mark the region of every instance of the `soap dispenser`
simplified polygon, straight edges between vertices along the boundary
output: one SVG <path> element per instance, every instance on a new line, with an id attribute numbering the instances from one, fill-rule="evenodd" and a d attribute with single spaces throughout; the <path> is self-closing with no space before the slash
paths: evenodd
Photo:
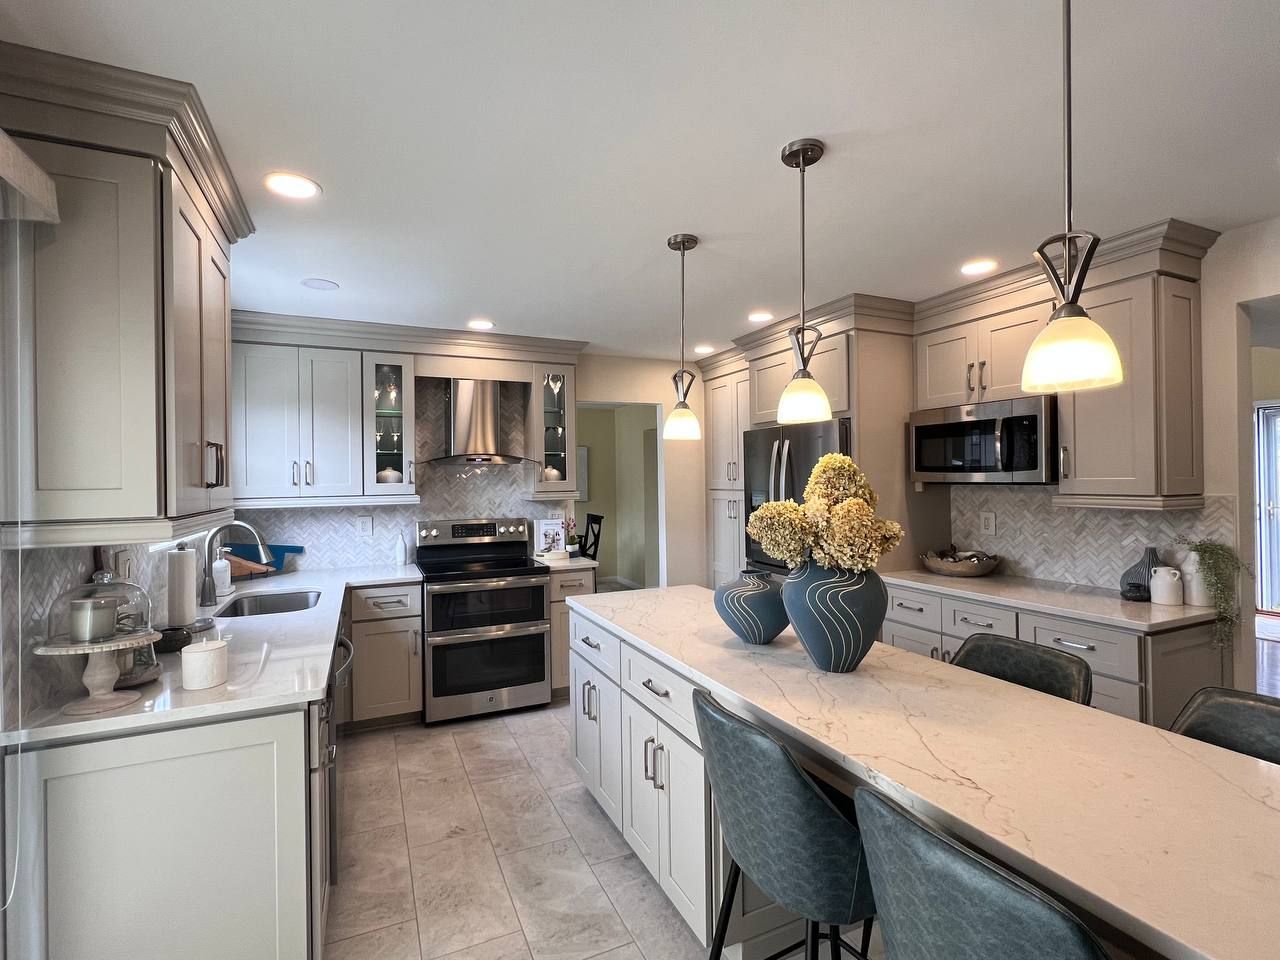
<path id="1" fill-rule="evenodd" d="M 212 569 L 216 595 L 222 597 L 230 594 L 233 589 L 230 564 L 227 556 L 230 552 L 230 547 L 221 547 L 218 551 L 218 558 L 214 563 Z"/>

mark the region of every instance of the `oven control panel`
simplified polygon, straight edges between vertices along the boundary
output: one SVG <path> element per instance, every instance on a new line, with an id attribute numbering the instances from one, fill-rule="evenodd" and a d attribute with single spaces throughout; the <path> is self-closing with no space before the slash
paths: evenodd
<path id="1" fill-rule="evenodd" d="M 530 523 L 526 518 L 503 518 L 499 519 L 433 520 L 422 520 L 417 523 L 418 545 L 527 541 L 529 537 Z"/>

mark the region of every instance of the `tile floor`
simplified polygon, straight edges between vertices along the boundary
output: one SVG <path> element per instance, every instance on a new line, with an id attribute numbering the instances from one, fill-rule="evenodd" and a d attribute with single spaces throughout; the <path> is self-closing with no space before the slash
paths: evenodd
<path id="1" fill-rule="evenodd" d="M 409 726 L 355 735 L 344 740 L 340 785 L 342 828 L 341 876 L 331 905 L 326 956 L 335 960 L 694 960 L 706 954 L 581 783 L 570 761 L 568 703 L 540 710 L 467 721 L 442 727 Z"/>

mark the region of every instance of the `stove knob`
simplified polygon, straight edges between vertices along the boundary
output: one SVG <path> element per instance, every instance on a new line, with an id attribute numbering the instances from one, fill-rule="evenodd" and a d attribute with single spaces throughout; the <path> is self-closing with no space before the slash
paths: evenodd
<path id="1" fill-rule="evenodd" d="M 520 533 L 525 533 L 525 527 L 522 523 L 518 529 L 519 534 Z"/>
<path id="2" fill-rule="evenodd" d="M 434 538 L 439 535 L 438 529 L 432 528 L 430 531 L 430 536 Z"/>
<path id="3" fill-rule="evenodd" d="M 420 529 L 419 534 L 419 538 L 424 538 L 428 536 L 428 531 L 425 527 Z"/>
<path id="4" fill-rule="evenodd" d="M 500 534 L 504 534 L 507 532 L 507 528 L 504 526 L 499 526 L 498 529 L 498 533 Z"/>

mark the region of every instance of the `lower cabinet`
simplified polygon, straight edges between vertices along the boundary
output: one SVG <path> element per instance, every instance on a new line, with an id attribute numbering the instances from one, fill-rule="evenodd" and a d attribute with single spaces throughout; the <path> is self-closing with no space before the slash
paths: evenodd
<path id="1" fill-rule="evenodd" d="M 418 616 L 395 619 L 354 622 L 351 637 L 354 648 L 354 660 L 352 668 L 352 720 L 359 721 L 418 712 L 423 709 L 422 622 Z"/>
<path id="2" fill-rule="evenodd" d="M 741 492 L 712 490 L 708 499 L 708 511 L 710 534 L 711 579 L 713 588 L 735 581 L 746 566 L 745 549 L 745 517 L 744 500 Z"/>
<path id="3" fill-rule="evenodd" d="M 941 634 L 924 630 L 917 627 L 890 622 L 884 624 L 882 637 L 883 641 L 895 647 L 934 658 L 939 660 L 942 641 Z"/>
<path id="4" fill-rule="evenodd" d="M 5 956 L 25 960 L 75 960 L 179 954 L 191 960 L 219 960 L 229 957 L 263 960 L 299 960 L 308 954 L 307 769 L 303 712 L 282 714 L 36 750 L 5 758 L 6 844 L 10 876 L 19 844 L 15 899 L 5 915 Z M 159 927 L 141 920 L 162 911 Z"/>
<path id="5" fill-rule="evenodd" d="M 551 685 L 554 693 L 565 690 L 570 684 L 570 612 L 564 600 L 570 596 L 595 593 L 595 569 L 579 570 L 552 572 L 550 585 Z"/>
<path id="6" fill-rule="evenodd" d="M 618 686 L 574 651 L 570 655 L 570 686 L 573 723 L 571 741 L 573 763 L 584 783 L 607 815 L 621 830 L 623 805 L 623 756 L 621 738 L 621 696 Z"/>

